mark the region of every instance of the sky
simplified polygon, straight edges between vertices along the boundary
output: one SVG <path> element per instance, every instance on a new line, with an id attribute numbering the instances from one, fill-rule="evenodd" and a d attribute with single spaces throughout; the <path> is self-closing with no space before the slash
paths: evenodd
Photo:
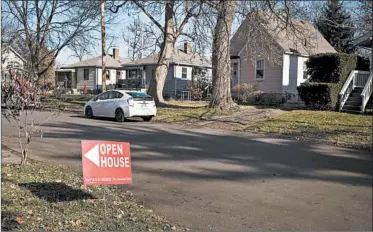
<path id="1" fill-rule="evenodd" d="M 122 35 L 123 30 L 125 30 L 128 25 L 133 21 L 136 16 L 131 16 L 126 13 L 118 12 L 115 17 L 117 23 L 115 25 L 107 26 L 106 30 L 108 35 L 111 36 L 113 35 L 118 37 L 118 38 L 115 44 L 119 49 L 120 55 L 122 57 L 127 58 L 128 52 L 128 47 L 123 40 Z M 57 63 L 60 65 L 65 65 L 75 63 L 79 61 L 78 59 L 72 56 L 72 52 L 68 48 L 64 48 L 60 53 L 57 58 Z M 95 53 L 94 56 L 99 56 L 101 53 L 101 41 L 97 41 L 97 45 L 92 53 Z M 348 2 L 344 2 L 344 6 L 347 8 L 354 8 L 357 3 L 353 1 Z M 141 21 L 146 22 L 151 22 L 146 15 L 141 12 L 139 16 Z M 233 26 L 233 32 L 238 29 L 239 25 L 236 21 Z M 112 49 L 110 49 L 108 54 L 112 54 Z M 100 36 L 98 33 L 97 37 L 100 38 Z M 303 2 L 306 3 L 307 1 Z"/>
<path id="2" fill-rule="evenodd" d="M 119 38 L 116 42 L 116 47 L 119 48 L 120 56 L 124 58 L 128 58 L 128 48 L 127 44 L 123 40 L 122 33 L 127 27 L 137 16 L 130 16 L 125 13 L 118 12 L 116 15 L 116 24 L 111 26 L 106 26 L 107 36 L 118 36 Z M 61 66 L 79 62 L 78 58 L 72 56 L 72 51 L 65 47 L 59 54 L 56 59 L 56 63 Z M 97 41 L 97 45 L 93 52 L 94 56 L 85 57 L 85 59 L 101 55 L 101 41 Z M 139 16 L 140 20 L 147 23 L 151 21 L 146 15 L 141 12 Z M 236 22 L 233 27 L 233 32 L 237 29 L 239 25 Z M 112 54 L 112 49 L 110 49 L 108 54 Z M 100 36 L 98 33 L 97 37 L 100 38 Z M 159 22 L 162 23 L 164 22 Z"/>
<path id="3" fill-rule="evenodd" d="M 114 36 L 118 37 L 115 44 L 118 49 L 119 47 L 120 56 L 126 58 L 127 56 L 128 47 L 124 41 L 123 42 L 122 33 L 131 22 L 133 22 L 134 18 L 133 16 L 129 16 L 126 14 L 120 12 L 115 15 L 116 24 L 112 26 L 106 26 L 107 36 Z M 72 56 L 72 51 L 65 47 L 58 55 L 56 60 L 58 64 L 62 65 L 66 65 L 74 63 L 79 62 L 78 58 Z M 94 56 L 98 56 L 101 55 L 101 40 L 97 41 L 97 45 L 92 53 L 94 53 Z M 139 16 L 141 21 L 148 22 L 147 16 L 142 13 Z M 110 49 L 108 54 L 112 54 L 112 49 Z M 100 38 L 100 36 L 98 33 L 97 37 Z"/>

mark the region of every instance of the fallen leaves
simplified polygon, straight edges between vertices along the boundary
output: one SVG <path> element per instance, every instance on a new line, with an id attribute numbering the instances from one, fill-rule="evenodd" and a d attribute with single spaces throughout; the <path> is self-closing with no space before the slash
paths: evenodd
<path id="1" fill-rule="evenodd" d="M 22 224 L 24 222 L 22 218 L 23 217 L 16 217 L 16 221 L 18 224 Z"/>
<path id="2" fill-rule="evenodd" d="M 138 202 L 131 192 L 121 192 L 109 187 L 94 187 L 87 189 L 87 186 L 82 185 L 81 178 L 81 173 L 67 167 L 60 165 L 53 165 L 31 161 L 29 165 L 25 165 L 23 168 L 19 169 L 11 165 L 3 165 L 1 170 L 2 176 L 6 176 L 7 180 L 2 180 L 2 197 L 3 203 L 1 206 L 2 214 L 6 220 L 2 220 L 3 224 L 3 228 L 7 228 L 11 230 L 18 229 L 27 231 L 42 230 L 57 231 L 66 230 L 70 231 L 75 230 L 105 230 L 116 231 L 120 230 L 129 231 L 145 231 L 149 229 L 153 231 L 162 231 L 166 220 L 154 214 L 152 210 L 146 208 L 142 202 Z M 81 198 L 86 194 L 91 194 L 92 198 Z M 101 199 L 105 191 L 105 202 Z M 15 223 L 18 227 L 13 227 Z M 47 185 L 51 187 L 43 187 Z"/>

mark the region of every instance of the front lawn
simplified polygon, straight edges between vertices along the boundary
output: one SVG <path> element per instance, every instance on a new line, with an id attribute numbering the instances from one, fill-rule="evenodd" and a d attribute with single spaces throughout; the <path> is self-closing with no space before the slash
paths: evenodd
<path id="1" fill-rule="evenodd" d="M 359 145 L 372 145 L 372 116 L 325 111 L 297 110 L 285 111 L 276 118 L 262 121 L 261 122 L 247 125 L 244 129 L 245 131 L 249 131 L 273 133 L 299 138 L 312 138 L 326 140 L 332 142 Z"/>
<path id="2" fill-rule="evenodd" d="M 60 165 L 55 165 L 31 161 L 20 169 L 18 165 L 3 165 L 1 170 L 2 178 L 1 210 L 2 214 L 2 230 L 42 231 L 60 231 L 64 230 L 71 231 L 91 231 L 95 230 L 114 231 L 149 231 L 176 230 L 177 228 L 169 224 L 162 218 L 158 216 L 135 200 L 131 193 L 121 191 L 118 185 L 118 189 L 114 187 L 91 187 L 87 188 L 82 185 L 82 178 L 81 174 L 67 167 Z"/>
<path id="3" fill-rule="evenodd" d="M 220 113 L 215 110 L 207 109 L 206 106 L 209 103 L 203 102 L 185 102 L 169 101 L 166 105 L 157 107 L 157 115 L 154 119 L 154 121 L 164 122 L 185 123 L 189 123 L 196 122 L 200 120 L 204 117 L 210 117 L 214 115 L 219 115 Z"/>

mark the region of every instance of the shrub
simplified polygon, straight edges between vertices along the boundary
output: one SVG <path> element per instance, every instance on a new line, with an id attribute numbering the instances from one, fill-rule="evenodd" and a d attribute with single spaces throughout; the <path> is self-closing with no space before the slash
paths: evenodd
<path id="1" fill-rule="evenodd" d="M 370 71 L 370 62 L 369 58 L 361 56 L 357 56 L 356 70 L 365 71 Z"/>
<path id="2" fill-rule="evenodd" d="M 193 81 L 189 81 L 187 85 L 187 88 L 190 92 L 191 90 L 191 99 L 195 100 L 199 100 L 206 99 L 208 94 L 211 87 L 211 82 L 207 76 L 200 75 L 193 77 Z"/>
<path id="3" fill-rule="evenodd" d="M 249 103 L 258 92 L 258 91 L 255 90 L 255 86 L 253 85 L 247 84 L 243 83 L 245 84 L 239 84 L 233 87 L 231 91 L 232 97 L 235 100 L 239 102 L 245 103 Z"/>
<path id="4" fill-rule="evenodd" d="M 338 94 L 340 90 L 342 85 L 339 83 L 320 83 L 306 82 L 301 84 L 301 85 L 297 87 L 299 95 L 301 99 L 305 103 L 307 107 L 318 109 L 323 109 L 334 110 L 338 108 Z"/>
<path id="5" fill-rule="evenodd" d="M 351 71 L 356 68 L 357 59 L 355 55 L 351 55 L 342 53 L 326 53 L 320 54 L 310 56 L 307 62 L 307 71 L 310 76 L 310 82 L 335 83 L 343 83 L 348 77 Z"/>
<path id="6" fill-rule="evenodd" d="M 262 105 L 280 105 L 285 103 L 286 101 L 286 94 L 280 93 L 260 93 L 256 95 L 255 104 Z"/>

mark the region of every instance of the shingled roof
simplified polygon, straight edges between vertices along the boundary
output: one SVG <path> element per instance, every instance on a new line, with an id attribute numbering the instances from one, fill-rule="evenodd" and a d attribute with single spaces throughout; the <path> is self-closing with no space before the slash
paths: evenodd
<path id="1" fill-rule="evenodd" d="M 83 67 L 102 67 L 102 60 L 101 56 L 98 56 L 93 58 L 76 63 L 61 67 L 61 69 L 67 69 Z M 130 61 L 131 60 L 120 57 L 119 57 L 116 59 L 115 60 L 112 56 L 108 55 L 109 56 L 105 56 L 104 60 L 105 62 L 106 68 L 121 68 L 123 64 L 130 62 Z"/>
<path id="2" fill-rule="evenodd" d="M 207 59 L 195 53 L 193 54 L 188 54 L 183 51 L 175 49 L 169 61 L 171 63 L 169 64 L 187 65 L 201 67 L 211 68 L 212 66 L 211 62 Z M 158 54 L 154 54 L 141 59 L 136 60 L 122 65 L 123 67 L 134 66 L 154 65 L 157 64 L 158 58 Z"/>
<path id="3" fill-rule="evenodd" d="M 322 35 L 311 23 L 301 20 L 291 19 L 291 24 L 287 25 L 285 24 L 285 20 L 281 20 L 276 16 L 267 12 L 254 12 L 249 14 L 240 26 L 231 40 L 231 56 L 238 56 L 243 47 L 248 43 L 250 32 L 264 30 L 266 33 L 258 33 L 265 39 L 265 35 L 272 37 L 273 41 L 285 52 L 297 53 L 304 55 L 310 55 L 322 53 L 336 53 L 336 51 Z"/>

